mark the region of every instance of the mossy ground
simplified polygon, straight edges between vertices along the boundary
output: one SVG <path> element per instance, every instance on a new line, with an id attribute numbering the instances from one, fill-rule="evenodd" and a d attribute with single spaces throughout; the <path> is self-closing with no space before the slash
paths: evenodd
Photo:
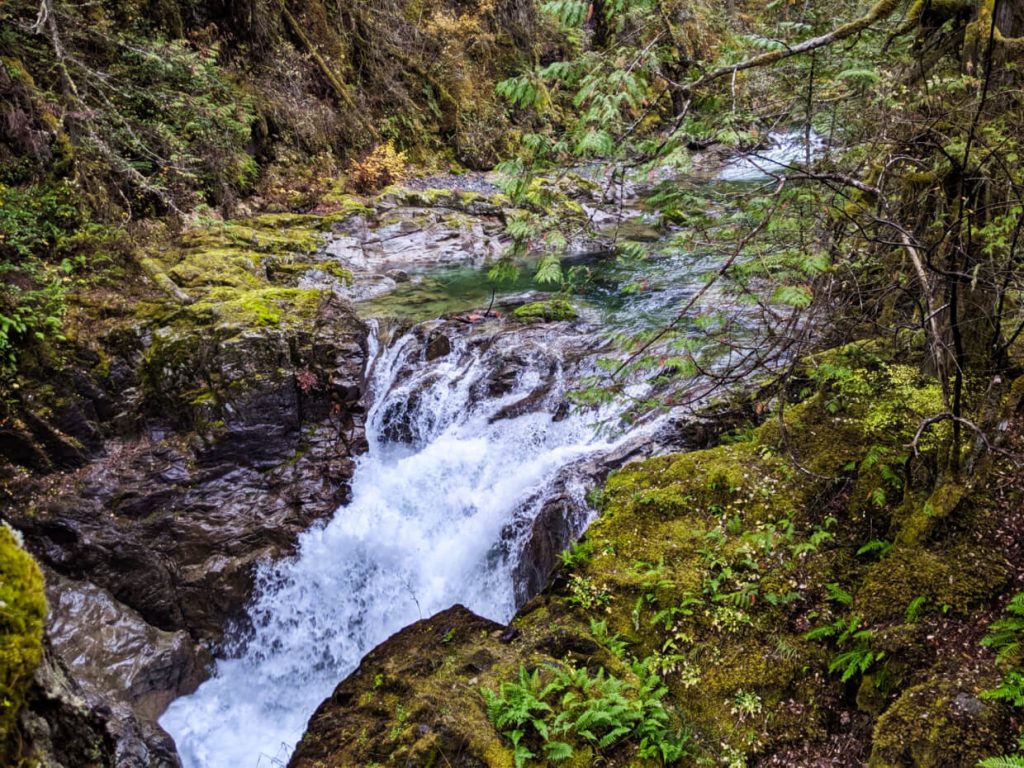
<path id="1" fill-rule="evenodd" d="M 662 675 L 674 724 L 691 738 L 682 765 L 864 764 L 875 766 L 969 766 L 1012 745 L 1013 731 L 1006 710 L 977 696 L 1000 677 L 991 658 L 977 641 L 1012 586 L 1013 567 L 993 550 L 1021 525 L 1022 480 L 1014 465 L 990 456 L 970 479 L 954 480 L 943 466 L 950 436 L 942 428 L 928 436 L 915 459 L 906 449 L 920 423 L 942 409 L 937 385 L 911 367 L 880 360 L 869 345 L 836 351 L 815 361 L 811 390 L 741 442 L 635 463 L 610 476 L 601 496 L 601 514 L 546 591 L 526 605 L 503 636 L 497 630 L 459 639 L 413 675 L 396 666 L 377 690 L 352 677 L 343 686 L 354 699 L 324 704 L 324 710 L 362 719 L 358 735 L 314 722 L 310 735 L 333 757 L 322 765 L 393 764 L 512 765 L 512 742 L 487 722 L 481 691 L 517 679 L 520 666 L 541 670 L 542 680 L 569 663 L 635 681 L 629 659 L 645 659 Z M 575 763 L 625 767 L 658 764 L 639 757 L 638 741 L 625 737 L 600 749 L 579 739 L 573 740 Z M 935 525 L 902 535 L 920 516 L 935 516 L 924 506 L 949 484 L 966 485 Z M 440 762 L 428 762 L 416 751 L 425 734 L 445 734 Z M 539 756 L 545 737 L 527 725 L 520 742 Z M 373 658 L 388 669 L 402 662 L 385 649 Z M 1010 398 L 1008 408 L 1019 439 L 1020 413 Z M 838 630 L 807 636 L 814 629 L 838 625 Z"/>
<path id="2" fill-rule="evenodd" d="M 17 762 L 15 731 L 17 719 L 24 703 L 24 698 L 35 670 L 42 658 L 42 638 L 47 609 L 44 595 L 42 574 L 32 557 L 22 549 L 16 536 L 10 528 L 0 522 L 0 763 L 11 765 Z"/>

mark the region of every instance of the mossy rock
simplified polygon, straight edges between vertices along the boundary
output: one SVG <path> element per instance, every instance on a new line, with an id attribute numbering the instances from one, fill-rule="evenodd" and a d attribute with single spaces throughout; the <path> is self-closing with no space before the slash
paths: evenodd
<path id="1" fill-rule="evenodd" d="M 5 524 L 0 524 L 0 763 L 9 764 L 6 758 L 13 758 L 10 745 L 19 713 L 34 672 L 42 657 L 42 638 L 47 609 L 43 588 L 43 578 L 36 561 L 20 546 L 20 537 Z"/>
<path id="2" fill-rule="evenodd" d="M 923 611 L 963 616 L 984 604 L 1006 584 L 1008 576 L 1005 564 L 995 558 L 986 558 L 972 546 L 955 546 L 936 553 L 923 547 L 897 545 L 883 560 L 868 571 L 856 596 L 854 607 L 869 623 L 898 620 L 904 616 L 910 603 L 919 597 L 924 599 Z"/>
<path id="3" fill-rule="evenodd" d="M 973 767 L 984 758 L 1010 751 L 1012 739 L 1006 711 L 1002 705 L 978 698 L 976 679 L 961 680 L 951 674 L 908 688 L 878 720 L 874 732 L 869 768 L 928 768 Z"/>
<path id="4" fill-rule="evenodd" d="M 410 713 L 418 700 L 444 702 L 438 691 L 454 692 L 464 713 L 455 729 L 488 765 L 509 765 L 512 742 L 488 722 L 482 704 L 466 686 L 493 690 L 517 678 L 519 669 L 546 671 L 567 663 L 627 679 L 629 657 L 659 666 L 669 709 L 692 729 L 696 762 L 785 764 L 786 754 L 828 755 L 842 742 L 867 755 L 869 726 L 876 725 L 872 766 L 973 766 L 979 758 L 1011 750 L 1007 712 L 976 695 L 998 681 L 997 670 L 979 653 L 978 664 L 951 674 L 938 667 L 963 653 L 960 639 L 945 648 L 935 629 L 944 624 L 976 638 L 974 623 L 1009 582 L 1008 569 L 977 542 L 991 542 L 1008 512 L 1005 497 L 946 489 L 950 504 L 924 543 L 899 540 L 882 556 L 858 553 L 865 542 L 907 526 L 895 497 L 875 506 L 869 494 L 886 477 L 879 465 L 895 465 L 920 422 L 934 413 L 938 392 L 934 381 L 863 350 L 834 354 L 830 364 L 845 367 L 841 380 L 820 383 L 814 394 L 758 427 L 746 441 L 631 463 L 610 475 L 599 498 L 600 515 L 547 589 L 522 608 L 508 632 L 475 633 L 463 651 L 495 660 L 485 668 L 469 668 L 458 641 L 444 646 L 453 656 L 414 677 L 403 671 L 401 691 L 389 683 L 377 694 L 349 678 L 361 706 L 392 688 L 376 719 L 352 728 L 347 705 L 325 752 L 343 758 L 353 748 L 414 762 L 430 760 L 436 739 L 390 722 L 398 704 Z M 808 640 L 809 630 L 856 620 L 877 658 L 846 681 L 832 663 L 852 647 L 832 635 Z M 600 755 L 609 765 L 646 766 L 636 743 L 626 739 Z M 932 474 L 905 496 L 921 504 L 935 495 Z M 922 449 L 930 460 L 942 451 L 942 436 L 932 435 Z M 539 754 L 539 730 L 524 737 L 530 749 Z M 413 663 L 401 657 L 375 659 L 377 665 Z M 920 596 L 925 602 L 908 617 L 907 605 Z M 429 649 L 430 637 L 404 639 Z M 580 739 L 572 757 L 586 763 Z"/>
<path id="5" fill-rule="evenodd" d="M 553 322 L 577 319 L 578 315 L 571 303 L 562 299 L 552 299 L 524 304 L 513 311 L 513 317 L 520 322 L 529 323 Z"/>

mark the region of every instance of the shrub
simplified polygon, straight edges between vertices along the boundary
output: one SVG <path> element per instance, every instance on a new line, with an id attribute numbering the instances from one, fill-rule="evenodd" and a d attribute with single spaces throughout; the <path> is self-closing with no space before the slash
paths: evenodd
<path id="1" fill-rule="evenodd" d="M 361 160 L 353 161 L 350 165 L 348 171 L 349 180 L 354 190 L 361 193 L 370 193 L 378 190 L 401 179 L 405 169 L 405 156 L 403 152 L 396 151 L 392 140 L 379 145 Z"/>

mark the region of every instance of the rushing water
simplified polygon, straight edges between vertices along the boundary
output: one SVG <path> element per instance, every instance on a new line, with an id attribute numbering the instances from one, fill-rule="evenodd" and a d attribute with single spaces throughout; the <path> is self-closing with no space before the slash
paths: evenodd
<path id="1" fill-rule="evenodd" d="M 193 695 L 176 700 L 159 722 L 174 738 L 185 768 L 267 768 L 284 765 L 314 709 L 375 645 L 406 625 L 459 603 L 488 618 L 506 622 L 516 610 L 512 573 L 546 490 L 572 464 L 615 447 L 596 436 L 589 418 L 576 414 L 553 419 L 554 405 L 580 370 L 562 370 L 566 359 L 587 359 L 579 350 L 597 346 L 563 332 L 535 329 L 475 340 L 471 334 L 454 339 L 450 354 L 428 363 L 424 357 L 424 335 L 414 330 L 389 345 L 372 338 L 369 390 L 374 399 L 367 420 L 368 453 L 358 459 L 350 503 L 338 509 L 332 520 L 301 535 L 296 556 L 264 567 L 259 571 L 247 634 L 238 637 L 211 677 Z M 660 324 L 696 286 L 698 275 L 708 267 L 678 254 L 646 267 L 645 280 L 665 283 L 661 288 L 627 300 L 599 281 L 584 301 L 602 308 L 604 321 L 620 327 L 640 317 Z M 428 286 L 410 285 L 385 301 L 409 306 L 406 316 L 422 317 L 424 309 L 479 304 L 487 292 L 485 269 L 463 268 L 430 274 Z M 720 182 L 754 181 L 803 159 L 809 151 L 799 138 L 775 135 L 772 147 L 759 157 L 740 158 L 721 169 Z M 611 285 L 636 275 L 616 275 L 614 264 L 594 265 Z M 508 406 L 536 397 L 546 391 L 525 413 L 508 418 Z M 576 344 L 576 353 L 566 355 L 565 344 Z M 811 153 L 819 151 L 821 141 L 814 137 Z"/>
<path id="2" fill-rule="evenodd" d="M 510 532 L 530 528 L 513 524 L 518 516 L 537 514 L 528 504 L 567 464 L 610 447 L 596 438 L 586 419 L 575 415 L 556 422 L 546 410 L 491 421 L 497 412 L 536 390 L 544 378 L 555 377 L 553 397 L 564 386 L 557 362 L 561 355 L 556 337 L 539 332 L 514 342 L 522 366 L 506 394 L 488 397 L 495 369 L 511 352 L 500 344 L 475 344 L 456 338 L 451 355 L 428 364 L 422 357 L 423 337 L 411 333 L 386 349 L 377 349 L 371 387 L 377 396 L 368 415 L 369 452 L 359 459 L 352 485 L 352 500 L 328 523 L 301 536 L 297 557 L 264 567 L 259 576 L 255 601 L 248 611 L 253 628 L 230 657 L 219 661 L 213 676 L 192 695 L 175 701 L 160 722 L 174 738 L 186 768 L 225 768 L 283 764 L 314 709 L 371 648 L 408 624 L 459 602 L 492 619 L 508 621 L 515 609 L 511 574 L 522 544 Z M 405 442 L 388 442 L 396 421 L 402 423 Z"/>
<path id="3" fill-rule="evenodd" d="M 785 133 L 774 132 L 769 135 L 768 146 L 763 150 L 744 153 L 728 160 L 716 175 L 717 181 L 734 182 L 749 182 L 760 181 L 772 174 L 782 174 L 804 164 L 808 160 L 820 156 L 825 147 L 825 139 L 814 131 L 807 134 L 789 132 Z"/>

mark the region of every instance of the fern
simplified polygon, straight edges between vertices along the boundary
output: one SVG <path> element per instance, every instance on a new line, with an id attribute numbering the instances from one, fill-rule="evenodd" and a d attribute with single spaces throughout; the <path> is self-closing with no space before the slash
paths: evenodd
<path id="1" fill-rule="evenodd" d="M 884 558 L 891 550 L 893 546 L 891 542 L 886 541 L 879 539 L 873 539 L 862 546 L 858 549 L 856 554 L 859 556 L 876 555 L 880 558 Z"/>
<path id="2" fill-rule="evenodd" d="M 631 677 L 625 680 L 600 669 L 595 673 L 568 665 L 554 671 L 551 681 L 545 684 L 539 669 L 530 674 L 521 666 L 518 680 L 500 683 L 498 691 L 481 689 L 489 719 L 512 745 L 514 765 L 520 768 L 540 751 L 546 761 L 557 762 L 574 756 L 573 740 L 585 742 L 597 751 L 608 749 L 621 742 L 631 740 L 637 743 L 639 756 L 659 759 L 666 763 L 676 761 L 689 752 L 689 735 L 682 730 L 673 732 L 668 729 L 671 718 L 662 701 L 668 690 L 657 672 L 656 660 L 652 657 L 630 664 Z M 605 622 L 592 622 L 592 632 L 604 643 L 618 647 L 624 657 L 625 644 L 609 633 Z M 528 746 L 539 742 L 540 748 Z"/>
<path id="3" fill-rule="evenodd" d="M 997 652 L 997 662 L 1002 663 L 1014 660 L 1020 656 L 1024 639 L 1024 591 L 1013 596 L 1009 602 L 1006 609 L 1010 616 L 993 622 L 989 628 L 989 634 L 981 641 L 982 645 L 991 648 Z"/>
<path id="4" fill-rule="evenodd" d="M 884 658 L 884 652 L 874 652 L 865 644 L 843 652 L 834 657 L 829 664 L 829 671 L 833 673 L 841 671 L 841 681 L 845 683 L 857 675 L 863 674 L 877 661 Z"/>
<path id="5" fill-rule="evenodd" d="M 583 25 L 590 4 L 581 0 L 552 0 L 541 5 L 542 11 L 555 19 L 564 27 L 577 27 Z"/>
<path id="6" fill-rule="evenodd" d="M 844 606 L 848 606 L 852 604 L 853 600 L 853 596 L 848 592 L 841 588 L 838 583 L 833 582 L 825 585 L 827 593 L 827 599 Z"/>
<path id="7" fill-rule="evenodd" d="M 986 758 L 978 763 L 979 768 L 1024 768 L 1024 754 L 1019 754 L 1015 755 L 1009 755 L 997 757 Z"/>
<path id="8" fill-rule="evenodd" d="M 609 632 L 606 621 L 600 621 L 592 619 L 590 623 L 591 632 L 598 643 L 606 648 L 617 658 L 621 660 L 625 658 L 628 643 L 620 638 L 619 634 L 613 634 Z"/>
<path id="9" fill-rule="evenodd" d="M 1004 701 L 1016 707 L 1024 707 L 1024 670 L 1013 670 L 1008 673 L 996 688 L 984 691 L 980 694 L 981 698 Z"/>
<path id="10" fill-rule="evenodd" d="M 535 276 L 535 280 L 539 283 L 559 283 L 562 279 L 562 272 L 558 255 L 548 255 L 543 258 L 539 264 Z"/>
<path id="11" fill-rule="evenodd" d="M 573 754 L 573 749 L 571 745 L 565 742 L 559 741 L 549 741 L 543 747 L 546 758 L 554 762 L 569 759 Z"/>
<path id="12" fill-rule="evenodd" d="M 927 598 L 923 596 L 918 596 L 911 601 L 908 605 L 905 612 L 905 620 L 909 623 L 913 623 L 918 621 L 924 613 L 924 609 L 927 603 Z"/>

